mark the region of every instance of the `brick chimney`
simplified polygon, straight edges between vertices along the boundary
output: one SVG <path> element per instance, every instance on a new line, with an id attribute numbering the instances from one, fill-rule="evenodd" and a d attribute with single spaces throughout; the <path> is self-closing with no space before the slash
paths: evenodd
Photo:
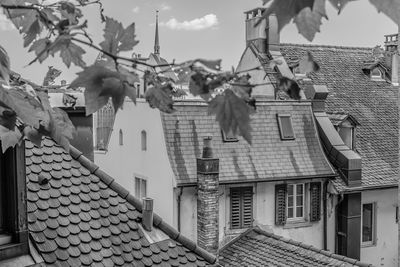
<path id="1" fill-rule="evenodd" d="M 399 81 L 400 61 L 399 57 L 400 51 L 399 43 L 400 41 L 400 26 L 399 28 L 399 33 L 395 34 L 385 35 L 385 60 L 386 65 L 390 66 L 392 71 L 391 74 L 391 81 L 392 85 L 397 86 L 399 85 Z"/>
<path id="2" fill-rule="evenodd" d="M 279 44 L 280 42 L 278 26 L 276 15 L 272 14 L 268 17 L 268 20 L 262 18 L 265 8 L 256 8 L 245 12 L 246 18 L 246 45 L 253 43 L 261 53 L 265 53 L 269 50 L 275 51 L 279 51 Z"/>
<path id="3" fill-rule="evenodd" d="M 218 250 L 219 238 L 219 165 L 219 159 L 213 158 L 213 154 L 211 144 L 212 137 L 206 137 L 204 140 L 203 153 L 201 157 L 197 159 L 197 241 L 198 245 L 211 253 L 215 254 Z"/>

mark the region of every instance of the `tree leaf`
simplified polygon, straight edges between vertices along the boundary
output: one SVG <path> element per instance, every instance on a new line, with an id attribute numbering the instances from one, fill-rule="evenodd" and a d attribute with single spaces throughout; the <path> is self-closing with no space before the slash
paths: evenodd
<path id="1" fill-rule="evenodd" d="M 126 95 L 135 101 L 135 88 L 129 85 L 129 81 L 132 81 L 132 76 L 128 77 L 126 73 L 119 73 L 97 64 L 95 64 L 89 67 L 85 67 L 83 71 L 78 73 L 78 77 L 70 84 L 70 88 L 85 87 L 85 95 L 86 115 L 89 115 L 95 112 L 106 104 L 111 96 L 115 112 L 121 108 Z"/>
<path id="2" fill-rule="evenodd" d="M 378 12 L 382 12 L 385 14 L 390 18 L 398 25 L 400 25 L 400 1 L 398 0 L 369 0 L 371 4 L 375 6 L 378 11 Z"/>
<path id="3" fill-rule="evenodd" d="M 53 108 L 51 113 L 50 111 L 50 122 L 49 126 L 50 130 L 50 135 L 58 144 L 62 146 L 68 151 L 69 151 L 69 140 L 72 140 L 74 136 L 75 132 L 75 128 L 73 125 L 66 112 L 59 108 Z"/>
<path id="4" fill-rule="evenodd" d="M 118 48 L 119 51 L 127 51 L 132 50 L 134 46 L 138 44 L 138 41 L 134 38 L 136 38 L 135 31 L 135 24 L 133 23 L 130 25 L 125 29 L 124 30 L 122 36 L 120 40 L 120 44 Z"/>
<path id="5" fill-rule="evenodd" d="M 41 143 L 43 135 L 42 133 L 30 126 L 25 126 L 24 130 L 23 130 L 25 138 L 26 137 L 34 144 L 38 147 L 41 147 Z"/>
<path id="6" fill-rule="evenodd" d="M 310 7 L 306 7 L 300 11 L 294 19 L 294 23 L 296 23 L 298 29 L 300 34 L 302 34 L 308 41 L 312 41 L 314 38 L 316 33 L 321 31 L 320 30 L 320 25 L 322 24 L 321 20 L 322 18 L 321 14 L 312 11 Z"/>
<path id="7" fill-rule="evenodd" d="M 318 71 L 320 68 L 317 62 L 315 62 L 314 58 L 311 53 L 312 52 L 307 51 L 307 55 L 304 56 L 299 62 L 299 69 L 300 73 L 308 73 Z"/>
<path id="8" fill-rule="evenodd" d="M 250 115 L 251 110 L 244 100 L 238 97 L 235 93 L 228 89 L 222 94 L 217 96 L 210 101 L 208 109 L 210 114 L 215 114 L 218 122 L 222 130 L 227 133 L 231 131 L 234 135 L 238 133 L 250 144 L 252 140 L 251 136 Z"/>
<path id="9" fill-rule="evenodd" d="M 71 64 L 72 63 L 73 63 L 77 66 L 83 67 L 87 65 L 86 64 L 83 60 L 82 58 L 85 53 L 85 50 L 80 47 L 72 42 L 70 42 L 65 44 L 64 48 L 61 50 L 60 55 L 65 65 L 69 68 Z"/>
<path id="10" fill-rule="evenodd" d="M 286 77 L 283 77 L 279 79 L 278 90 L 279 90 L 287 94 L 290 98 L 290 99 L 299 100 L 300 100 L 300 88 L 296 81 L 293 80 Z"/>
<path id="11" fill-rule="evenodd" d="M 75 25 L 79 23 L 79 18 L 83 16 L 81 10 L 77 8 L 74 4 L 67 1 L 60 1 L 59 4 L 59 10 L 62 17 L 63 18 L 68 20 L 69 21 L 69 25 Z"/>
<path id="12" fill-rule="evenodd" d="M 279 31 L 295 17 L 302 10 L 307 7 L 312 8 L 315 0 L 304 0 L 300 1 L 296 0 L 273 0 L 270 6 L 265 10 L 263 14 L 263 18 L 267 19 L 272 14 L 276 14 L 278 22 L 278 29 Z M 264 1 L 264 5 L 265 4 L 270 1 Z"/>
<path id="13" fill-rule="evenodd" d="M 354 0 L 329 0 L 333 6 L 337 9 L 339 14 L 340 14 L 341 10 L 342 11 L 346 4 L 352 1 L 356 1 Z M 387 0 L 382 0 L 385 1 Z"/>
<path id="14" fill-rule="evenodd" d="M 16 128 L 13 130 L 11 130 L 1 125 L 0 126 L 0 137 L 2 148 L 2 152 L 4 153 L 9 147 L 13 147 L 17 144 L 18 144 L 22 137 L 22 135 L 20 131 Z"/>
<path id="15" fill-rule="evenodd" d="M 47 38 L 42 38 L 33 42 L 28 51 L 30 51 L 28 52 L 34 51 L 40 63 L 42 63 L 48 56 L 49 55 L 48 48 L 51 44 L 51 41 Z"/>
<path id="16" fill-rule="evenodd" d="M 157 108 L 161 111 L 167 113 L 171 113 L 175 111 L 173 107 L 174 102 L 172 98 L 172 87 L 169 83 L 165 85 L 161 86 L 153 86 L 149 88 L 148 89 L 145 94 L 145 98 L 151 108 Z"/>
<path id="17" fill-rule="evenodd" d="M 0 78 L 7 84 L 9 83 L 10 69 L 10 61 L 7 53 L 4 48 L 0 46 Z"/>
<path id="18" fill-rule="evenodd" d="M 26 33 L 24 37 L 24 41 L 23 46 L 26 47 L 30 45 L 36 38 L 40 33 L 42 29 L 41 23 L 39 20 L 35 20 L 31 25 L 28 32 Z"/>

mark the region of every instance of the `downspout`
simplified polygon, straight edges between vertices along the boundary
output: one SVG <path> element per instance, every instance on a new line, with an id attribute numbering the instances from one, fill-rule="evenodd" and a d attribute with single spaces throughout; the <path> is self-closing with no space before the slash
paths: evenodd
<path id="1" fill-rule="evenodd" d="M 339 222 L 338 213 L 338 208 L 340 204 L 344 199 L 344 197 L 343 193 L 341 193 L 337 196 L 339 196 L 338 201 L 336 204 L 335 209 L 335 253 L 338 253 L 338 226 Z"/>
<path id="2" fill-rule="evenodd" d="M 324 182 L 323 191 L 323 249 L 326 250 L 327 250 L 327 189 L 328 181 L 326 181 Z"/>
<path id="3" fill-rule="evenodd" d="M 180 233 L 181 229 L 181 219 L 180 221 L 181 213 L 181 197 L 183 193 L 183 187 L 179 187 L 179 192 L 177 198 L 177 229 Z"/>

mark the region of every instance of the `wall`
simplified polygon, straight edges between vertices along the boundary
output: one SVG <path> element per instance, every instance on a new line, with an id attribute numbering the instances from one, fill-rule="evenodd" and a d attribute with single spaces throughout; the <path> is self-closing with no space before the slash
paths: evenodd
<path id="1" fill-rule="evenodd" d="M 313 223 L 307 222 L 301 225 L 301 227 L 275 226 L 275 183 L 264 183 L 253 184 L 255 183 L 239 185 L 246 186 L 252 185 L 254 189 L 253 208 L 254 225 L 258 225 L 265 230 L 274 232 L 276 234 L 312 245 L 322 249 L 323 245 L 323 225 L 322 202 L 321 205 L 321 220 Z M 197 204 L 196 187 L 184 188 L 182 196 L 181 211 L 181 221 L 182 223 L 181 232 L 192 240 L 196 240 Z M 230 186 L 226 185 L 220 185 L 219 212 L 219 240 L 222 245 L 244 230 L 230 230 L 229 220 L 230 216 L 230 202 L 229 198 Z M 335 244 L 330 245 L 334 247 Z"/>
<path id="2" fill-rule="evenodd" d="M 398 266 L 397 264 L 398 254 L 397 256 L 398 240 L 396 237 L 398 236 L 398 226 L 395 220 L 396 212 L 398 190 L 396 189 L 374 190 L 366 191 L 362 192 L 362 203 L 367 203 L 376 202 L 376 244 L 368 247 L 361 247 L 361 261 L 371 263 L 375 266 Z"/>
<path id="3" fill-rule="evenodd" d="M 167 154 L 160 113 L 155 109 L 151 109 L 143 99 L 137 99 L 137 106 L 129 100 L 125 101 L 123 109 L 117 113 L 107 152 L 95 151 L 95 163 L 114 178 L 119 183 L 127 189 L 134 195 L 135 191 L 135 184 L 134 177 L 136 176 L 147 179 L 147 196 L 154 198 L 154 209 L 168 224 L 173 224 L 174 196 L 173 190 L 174 184 L 174 177 Z M 141 130 L 147 131 L 147 151 L 141 151 Z M 119 146 L 119 130 L 122 129 L 123 135 L 123 145 Z"/>

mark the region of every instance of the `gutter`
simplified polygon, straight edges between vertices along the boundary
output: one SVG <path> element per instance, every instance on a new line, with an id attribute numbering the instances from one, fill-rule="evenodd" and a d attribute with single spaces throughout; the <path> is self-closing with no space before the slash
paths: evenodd
<path id="1" fill-rule="evenodd" d="M 181 230 L 181 197 L 183 193 L 183 187 L 179 187 L 179 193 L 177 199 L 177 229 L 180 233 Z"/>
<path id="2" fill-rule="evenodd" d="M 327 250 L 327 189 L 328 181 L 325 181 L 323 184 L 323 249 L 326 250 Z"/>

